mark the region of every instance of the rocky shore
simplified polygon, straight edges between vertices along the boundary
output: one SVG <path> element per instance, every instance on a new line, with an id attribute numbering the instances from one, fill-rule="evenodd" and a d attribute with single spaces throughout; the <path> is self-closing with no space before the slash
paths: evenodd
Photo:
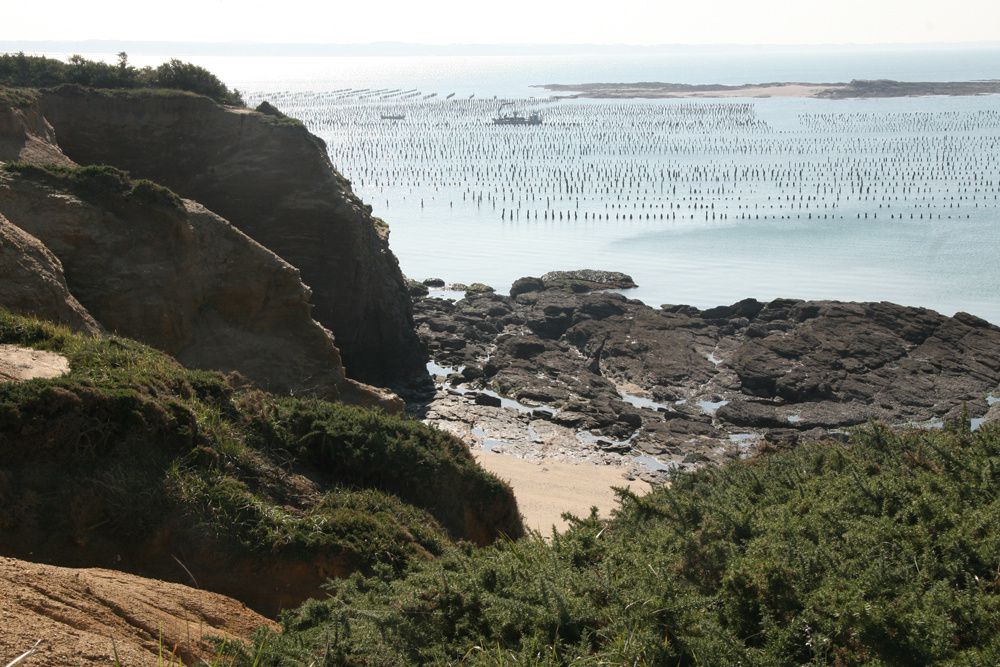
<path id="1" fill-rule="evenodd" d="M 885 303 L 852 303 L 779 299 L 764 304 L 753 299 L 705 310 L 683 305 L 649 306 L 604 288 L 635 284 L 624 274 L 570 272 L 516 280 L 508 296 L 487 291 L 463 292 L 434 289 L 414 298 L 418 332 L 430 351 L 435 388 L 411 402 L 411 412 L 486 449 L 527 459 L 584 460 L 629 467 L 634 475 L 653 482 L 662 481 L 668 470 L 690 468 L 804 440 L 845 439 L 850 428 L 875 420 L 902 427 L 934 428 L 959 417 L 965 405 L 974 427 L 1000 417 L 1000 328 L 965 312 L 948 317 L 930 310 Z"/>

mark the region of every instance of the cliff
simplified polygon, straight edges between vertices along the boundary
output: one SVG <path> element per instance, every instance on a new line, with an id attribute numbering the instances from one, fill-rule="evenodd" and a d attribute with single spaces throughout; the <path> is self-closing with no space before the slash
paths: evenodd
<path id="1" fill-rule="evenodd" d="M 211 637 L 229 642 L 250 640 L 253 633 L 263 627 L 277 629 L 277 625 L 232 599 L 187 586 L 148 579 L 110 570 L 61 568 L 0 557 L 0 605 L 3 630 L 0 634 L 0 661 L 9 660 L 31 648 L 41 638 L 37 652 L 24 664 L 37 667 L 48 665 L 124 665 L 187 664 L 209 664 L 217 657 L 218 650 Z"/>
<path id="2" fill-rule="evenodd" d="M 53 129 L 41 113 L 34 93 L 4 89 L 0 88 L 0 161 L 20 161 L 41 164 L 54 164 L 68 166 L 74 164 L 58 147 Z"/>
<path id="3" fill-rule="evenodd" d="M 19 166 L 0 173 L 0 210 L 13 223 L 35 238 L 60 261 L 72 296 L 106 329 L 144 341 L 168 353 L 189 367 L 240 372 L 260 386 L 281 393 L 302 393 L 394 407 L 393 399 L 348 381 L 331 334 L 310 317 L 309 290 L 302 283 L 297 270 L 199 204 L 182 199 L 150 183 L 136 183 L 114 169 L 84 168 L 56 170 Z M 18 302 L 10 296 L 0 303 L 16 310 L 46 316 L 52 312 L 41 305 Z M 27 290 L 32 296 L 58 305 L 63 295 L 48 298 L 36 290 Z M 44 275 L 39 267 L 36 282 Z"/>
<path id="4" fill-rule="evenodd" d="M 412 420 L 328 402 L 274 396 L 215 373 L 185 369 L 168 356 L 125 338 L 73 334 L 66 329 L 0 312 L 0 345 L 58 353 L 68 362 L 69 374 L 23 382 L 0 382 L 0 555 L 69 567 L 102 567 L 197 586 L 234 597 L 268 616 L 319 595 L 328 578 L 386 569 L 398 571 L 456 548 L 452 540 L 463 539 L 486 545 L 504 534 L 515 539 L 524 533 L 510 488 L 478 467 L 463 442 Z"/>
<path id="5" fill-rule="evenodd" d="M 151 179 L 203 204 L 301 271 L 303 281 L 312 288 L 313 317 L 334 333 L 349 376 L 373 384 L 390 385 L 424 374 L 424 357 L 413 327 L 411 303 L 398 264 L 388 247 L 388 228 L 353 194 L 349 182 L 333 168 L 323 143 L 295 121 L 242 109 L 223 107 L 206 98 L 175 92 L 97 91 L 67 85 L 41 94 L 41 109 L 58 136 L 59 145 L 70 158 L 82 164 L 110 164 L 130 172 L 133 176 Z"/>
<path id="6" fill-rule="evenodd" d="M 93 333 L 100 331 L 99 325 L 70 292 L 66 283 L 61 262 L 40 241 L 16 226 L 0 215 L 0 304 L 14 312 L 30 314 L 69 326 L 75 330 Z"/>

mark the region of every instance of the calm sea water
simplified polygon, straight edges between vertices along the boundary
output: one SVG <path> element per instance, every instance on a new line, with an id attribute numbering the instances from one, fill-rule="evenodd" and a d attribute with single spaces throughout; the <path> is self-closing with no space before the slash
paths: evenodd
<path id="1" fill-rule="evenodd" d="M 706 308 L 747 297 L 878 300 L 930 307 L 950 315 L 962 309 L 1000 324 L 1000 120 L 1000 97 L 828 101 L 796 99 L 701 101 L 553 101 L 533 84 L 605 81 L 657 81 L 734 84 L 773 81 L 842 81 L 858 78 L 949 81 L 1000 77 L 1000 51 L 994 49 L 870 50 L 831 53 L 783 51 L 552 56 L 257 58 L 194 58 L 256 101 L 268 98 L 327 140 L 332 159 L 391 228 L 391 243 L 405 273 L 413 278 L 440 277 L 450 282 L 485 282 L 505 291 L 515 278 L 555 269 L 596 268 L 627 271 L 641 285 L 631 294 L 652 304 L 687 303 Z M 511 99 L 520 110 L 543 112 L 547 122 L 540 128 L 495 128 L 487 125 L 498 104 L 492 98 Z M 405 116 L 401 121 L 382 121 L 382 114 Z"/>

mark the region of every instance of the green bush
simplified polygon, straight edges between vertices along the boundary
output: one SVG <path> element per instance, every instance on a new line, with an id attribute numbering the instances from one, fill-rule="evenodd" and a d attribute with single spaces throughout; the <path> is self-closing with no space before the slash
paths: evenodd
<path id="1" fill-rule="evenodd" d="M 683 665 L 995 665 L 1000 658 L 1000 427 L 976 431 L 894 433 L 878 425 L 859 431 L 851 444 L 820 443 L 674 478 L 673 485 L 641 498 L 621 493 L 622 505 L 611 521 L 576 519 L 572 528 L 549 543 L 537 538 L 459 552 L 422 564 L 402 578 L 357 576 L 331 584 L 329 598 L 284 615 L 284 633 L 258 636 L 266 649 L 265 665 L 319 664 L 396 665 L 420 664 Z"/>
<path id="2" fill-rule="evenodd" d="M 143 204 L 176 208 L 182 207 L 181 197 L 169 189 L 146 179 L 132 180 L 127 172 L 108 165 L 92 165 L 80 167 L 68 167 L 56 165 L 41 166 L 27 163 L 11 162 L 2 164 L 1 170 L 39 182 L 67 189 L 84 199 L 113 208 L 114 204 L 131 201 Z"/>
<path id="3" fill-rule="evenodd" d="M 63 84 L 75 84 L 88 87 L 110 89 L 159 88 L 187 91 L 208 97 L 222 104 L 244 106 L 243 100 L 238 90 L 231 90 L 212 73 L 198 66 L 173 59 L 155 68 L 149 67 L 138 69 L 128 64 L 126 54 L 119 54 L 119 63 L 113 64 L 88 60 L 76 54 L 65 62 L 41 56 L 31 56 L 21 53 L 0 54 L 0 85 L 24 88 L 40 88 L 57 86 Z"/>
<path id="4" fill-rule="evenodd" d="M 149 544 L 165 526 L 180 526 L 260 554 L 339 555 L 352 567 L 372 571 L 380 565 L 398 573 L 416 561 L 448 552 L 464 534 L 460 525 L 450 534 L 441 527 L 459 509 L 478 505 L 482 500 L 468 495 L 482 488 L 496 494 L 492 501 L 516 507 L 508 488 L 477 466 L 458 442 L 420 423 L 343 405 L 276 397 L 246 385 L 239 377 L 185 369 L 167 356 L 126 338 L 81 336 L 61 327 L 0 311 L 0 343 L 50 350 L 67 356 L 72 372 L 60 378 L 0 384 L 0 553 L 10 554 L 15 543 L 51 558 L 80 559 L 67 540 L 81 544 L 103 541 L 125 550 L 132 544 Z M 311 452 L 312 442 L 283 422 L 266 429 L 269 416 L 320 415 L 326 425 L 323 455 Z M 361 474 L 351 464 L 408 471 L 414 482 L 437 492 L 415 496 L 398 475 L 379 478 Z M 324 479 L 315 462 L 322 460 L 342 462 Z M 444 489 L 434 475 L 444 470 L 459 489 Z M 425 502 L 434 497 L 447 497 L 447 502 Z M 421 468 L 424 461 L 435 461 L 434 468 Z"/>

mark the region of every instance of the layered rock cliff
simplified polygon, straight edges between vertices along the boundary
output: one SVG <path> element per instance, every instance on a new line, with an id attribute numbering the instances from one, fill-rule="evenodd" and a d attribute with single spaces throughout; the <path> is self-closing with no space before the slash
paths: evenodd
<path id="1" fill-rule="evenodd" d="M 424 356 L 414 331 L 410 301 L 398 264 L 388 247 L 388 229 L 352 191 L 349 182 L 333 168 L 323 143 L 295 121 L 242 109 L 225 108 L 206 98 L 180 93 L 99 92 L 66 85 L 41 95 L 43 115 L 52 123 L 65 154 L 82 164 L 109 164 L 129 171 L 133 176 L 152 179 L 189 198 L 197 200 L 301 271 L 303 281 L 312 288 L 313 316 L 334 333 L 349 376 L 371 383 L 389 385 L 423 374 Z"/>
<path id="2" fill-rule="evenodd" d="M 199 204 L 178 198 L 153 184 L 133 182 L 111 169 L 80 169 L 61 171 L 24 168 L 0 173 L 0 212 L 25 233 L 17 234 L 8 222 L 8 233 L 19 245 L 9 247 L 20 259 L 0 270 L 30 274 L 25 281 L 17 280 L 2 288 L 0 304 L 19 311 L 57 319 L 80 328 L 96 330 L 96 321 L 110 331 L 136 338 L 167 352 L 189 367 L 239 372 L 261 386 L 280 393 L 302 393 L 374 404 L 384 397 L 345 379 L 339 352 L 330 333 L 310 317 L 309 293 L 296 269 Z M 46 284 L 48 291 L 31 287 Z M 59 282 L 64 269 L 67 282 Z"/>

